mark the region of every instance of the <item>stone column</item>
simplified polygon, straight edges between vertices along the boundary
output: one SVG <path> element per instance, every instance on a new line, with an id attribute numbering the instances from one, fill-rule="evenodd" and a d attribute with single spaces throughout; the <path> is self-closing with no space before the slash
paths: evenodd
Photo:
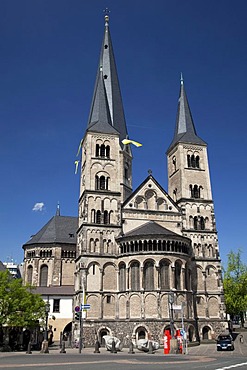
<path id="1" fill-rule="evenodd" d="M 140 267 L 140 289 L 143 290 L 144 290 L 144 276 L 143 271 L 143 267 L 144 266 Z"/>
<path id="2" fill-rule="evenodd" d="M 175 286 L 174 282 L 175 276 L 175 267 L 173 266 L 171 266 L 170 273 L 171 271 L 170 276 L 170 289 L 173 289 Z"/>
<path id="3" fill-rule="evenodd" d="M 183 268 L 181 268 L 182 275 L 181 282 L 181 290 L 185 290 L 186 286 L 185 282 L 186 276 L 186 270 L 183 266 Z"/>
<path id="4" fill-rule="evenodd" d="M 129 284 L 130 276 L 130 267 L 129 267 L 127 268 L 126 269 L 126 290 L 129 291 L 130 289 L 130 282 Z"/>
<path id="5" fill-rule="evenodd" d="M 100 273 L 100 291 L 103 291 L 103 278 L 104 272 L 102 268 L 99 269 Z"/>

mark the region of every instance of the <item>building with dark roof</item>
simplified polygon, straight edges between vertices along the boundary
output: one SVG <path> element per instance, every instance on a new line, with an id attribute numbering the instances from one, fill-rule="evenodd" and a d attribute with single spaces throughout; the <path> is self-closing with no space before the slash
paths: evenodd
<path id="1" fill-rule="evenodd" d="M 73 315 L 74 276 L 74 271 L 76 252 L 76 233 L 78 225 L 78 217 L 71 217 L 61 216 L 58 208 L 56 215 L 50 219 L 44 227 L 34 235 L 31 238 L 28 242 L 23 245 L 24 253 L 24 283 L 28 283 L 36 287 L 35 292 L 42 295 L 45 301 L 48 301 L 50 305 L 49 324 L 53 326 L 54 339 L 59 340 L 60 336 L 60 332 L 71 332 Z"/>
<path id="2" fill-rule="evenodd" d="M 184 82 L 181 77 L 179 99 L 174 137 L 167 151 L 168 171 L 168 191 L 164 190 L 150 172 L 146 179 L 133 192 L 132 185 L 132 154 L 130 145 L 123 144 L 128 135 L 109 27 L 109 16 L 106 14 L 103 40 L 90 112 L 85 134 L 81 142 L 81 171 L 78 218 L 55 216 L 23 246 L 25 254 L 25 280 L 37 286 L 37 290 L 48 300 L 53 298 L 55 310 L 58 297 L 72 297 L 70 317 L 60 321 L 60 330 L 64 332 L 72 328 L 74 340 L 78 340 L 81 332 L 80 321 L 72 317 L 72 306 L 80 306 L 87 301 L 91 308 L 83 313 L 83 339 L 86 345 L 94 345 L 96 334 L 100 341 L 105 334 L 116 336 L 123 342 L 130 336 L 133 341 L 152 338 L 162 344 L 166 329 L 173 333 L 183 325 L 189 341 L 196 341 L 213 338 L 226 327 L 224 300 L 221 273 L 221 266 L 207 153 L 207 143 L 197 135 L 185 90 Z"/>

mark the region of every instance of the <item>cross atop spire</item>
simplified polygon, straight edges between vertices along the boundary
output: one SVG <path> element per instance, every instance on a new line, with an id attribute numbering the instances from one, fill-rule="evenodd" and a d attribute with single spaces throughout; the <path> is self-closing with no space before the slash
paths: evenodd
<path id="1" fill-rule="evenodd" d="M 60 204 L 58 200 L 56 212 L 56 216 L 60 216 Z"/>
<path id="2" fill-rule="evenodd" d="M 103 11 L 105 14 L 105 18 L 104 16 L 105 20 L 105 26 L 108 26 L 109 20 L 109 16 L 110 10 L 106 7 Z"/>
<path id="3" fill-rule="evenodd" d="M 182 73 L 181 71 L 180 82 L 182 86 L 184 82 Z"/>

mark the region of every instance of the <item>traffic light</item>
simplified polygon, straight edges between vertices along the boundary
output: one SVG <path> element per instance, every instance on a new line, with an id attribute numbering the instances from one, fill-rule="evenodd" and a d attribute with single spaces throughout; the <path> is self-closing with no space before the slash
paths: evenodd
<path id="1" fill-rule="evenodd" d="M 75 312 L 75 320 L 78 321 L 80 320 L 80 314 L 82 313 L 78 312 Z"/>

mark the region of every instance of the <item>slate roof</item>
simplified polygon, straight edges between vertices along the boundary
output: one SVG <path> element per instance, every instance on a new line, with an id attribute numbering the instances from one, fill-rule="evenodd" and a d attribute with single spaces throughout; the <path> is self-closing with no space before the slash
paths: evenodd
<path id="1" fill-rule="evenodd" d="M 101 70 L 98 76 L 98 80 L 96 84 L 96 90 L 93 99 L 93 106 L 94 108 L 92 112 L 92 116 L 88 125 L 88 131 L 91 131 L 114 134 L 120 134 L 112 125 L 111 117 L 104 84 L 103 77 L 103 73 Z"/>
<path id="2" fill-rule="evenodd" d="M 116 239 L 127 238 L 140 237 L 140 236 L 144 237 L 149 236 L 160 236 L 162 237 L 167 236 L 178 237 L 182 238 L 184 237 L 170 230 L 165 228 L 153 221 L 150 221 L 142 225 L 119 237 Z"/>
<path id="3" fill-rule="evenodd" d="M 50 286 L 48 287 L 36 287 L 34 291 L 34 293 L 39 294 L 45 296 L 57 295 L 58 296 L 69 296 L 74 295 L 74 286 Z"/>
<path id="4" fill-rule="evenodd" d="M 185 143 L 204 145 L 207 145 L 205 141 L 204 141 L 197 135 L 195 127 L 190 109 L 184 85 L 183 80 L 181 80 L 180 95 L 179 93 L 178 107 L 176 121 L 176 126 L 173 140 L 169 147 L 167 151 L 168 153 L 174 146 L 174 145 L 180 142 Z"/>
<path id="5" fill-rule="evenodd" d="M 37 244 L 52 243 L 76 244 L 76 233 L 78 226 L 78 217 L 62 216 L 58 216 L 56 215 L 49 220 L 47 224 L 26 243 L 25 243 L 23 247 L 27 245 Z"/>
<path id="6" fill-rule="evenodd" d="M 90 111 L 87 129 L 91 131 L 97 127 L 98 132 L 110 133 L 110 125 L 115 129 L 114 133 L 118 133 L 120 136 L 120 143 L 123 149 L 122 140 L 127 137 L 127 130 L 124 113 L 120 88 L 118 78 L 116 66 L 108 22 L 109 18 L 107 15 L 105 18 L 105 30 L 101 50 L 99 63 L 93 97 Z M 94 126 L 96 122 L 98 126 Z"/>

